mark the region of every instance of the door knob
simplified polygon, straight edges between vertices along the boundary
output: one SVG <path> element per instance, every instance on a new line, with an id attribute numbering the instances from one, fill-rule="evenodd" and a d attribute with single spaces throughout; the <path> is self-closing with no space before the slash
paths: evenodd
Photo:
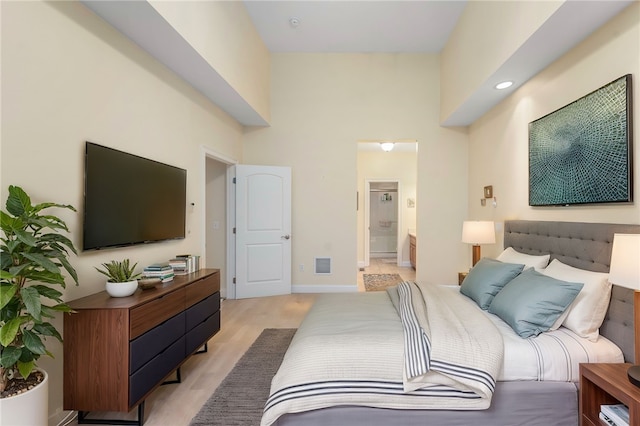
<path id="1" fill-rule="evenodd" d="M 290 239 L 290 235 L 288 234 L 280 237 L 283 239 L 288 240 Z"/>

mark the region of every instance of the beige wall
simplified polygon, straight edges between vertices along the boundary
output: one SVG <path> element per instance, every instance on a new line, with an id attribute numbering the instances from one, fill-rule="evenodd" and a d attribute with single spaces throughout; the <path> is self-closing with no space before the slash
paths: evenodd
<path id="1" fill-rule="evenodd" d="M 103 290 L 105 282 L 93 267 L 112 259 L 130 258 L 141 265 L 168 259 L 180 252 L 200 252 L 204 233 L 202 227 L 204 173 L 200 146 L 205 145 L 227 157 L 240 159 L 242 130 L 237 123 L 170 71 L 78 2 L 2 2 L 2 61 L 1 198 L 4 205 L 9 184 L 22 186 L 31 196 L 34 202 L 52 201 L 73 205 L 80 211 L 76 214 L 60 213 L 70 227 L 71 237 L 77 248 L 81 248 L 83 188 L 83 157 L 85 141 L 91 141 L 187 169 L 187 199 L 196 206 L 187 210 L 188 235 L 184 240 L 79 254 L 71 259 L 79 275 L 80 287 L 68 286 L 64 298 L 70 300 Z M 62 356 L 60 344 L 51 344 L 56 360 L 42 358 L 40 363 L 50 374 L 50 413 L 54 414 L 62 410 Z"/>
<path id="2" fill-rule="evenodd" d="M 247 132 L 244 138 L 244 159 L 246 163 L 292 166 L 293 227 L 292 232 L 293 271 L 292 280 L 294 285 L 355 285 L 357 270 L 357 214 L 356 210 L 357 168 L 356 140 L 366 139 L 403 138 L 416 139 L 419 145 L 418 154 L 417 210 L 419 214 L 417 229 L 420 240 L 418 273 L 435 281 L 453 279 L 458 263 L 457 256 L 442 256 L 443 252 L 461 253 L 460 244 L 451 241 L 450 235 L 457 233 L 466 212 L 466 134 L 439 128 L 439 61 L 436 55 L 410 54 L 273 54 L 271 60 L 271 127 Z M 314 275 L 311 267 L 316 256 L 328 256 L 333 258 L 333 275 Z M 299 269 L 300 264 L 306 265 L 303 273 Z"/>
<path id="3" fill-rule="evenodd" d="M 468 2 L 442 53 L 441 112 L 441 122 L 445 121 L 450 115 L 466 101 L 479 86 L 483 85 L 488 78 L 505 63 L 564 2 L 560 1 L 472 1 Z"/>
<path id="4" fill-rule="evenodd" d="M 414 205 L 413 209 L 407 206 L 407 199 L 416 199 L 417 177 L 417 152 L 385 152 L 381 151 L 357 151 L 357 189 L 359 197 L 359 206 L 357 214 L 357 257 L 359 266 L 364 264 L 365 248 L 365 199 L 368 195 L 365 190 L 365 180 L 397 180 L 399 184 L 399 193 L 401 197 L 398 201 L 400 211 L 398 233 L 401 242 L 397 250 L 402 253 L 401 262 L 407 265 L 409 264 L 409 242 L 408 233 L 410 229 L 415 231 L 417 210 Z"/>
<path id="5" fill-rule="evenodd" d="M 567 54 L 532 79 L 511 96 L 473 124 L 469 131 L 469 213 L 472 218 L 501 222 L 507 219 L 521 219 L 626 223 L 640 224 L 640 206 L 638 202 L 640 183 L 640 155 L 637 132 L 635 138 L 635 203 L 628 205 L 606 205 L 536 208 L 528 206 L 528 123 L 553 111 L 628 73 L 633 75 L 633 100 L 636 105 L 640 99 L 640 85 L 637 80 L 640 75 L 640 3 L 636 2 Z M 485 185 L 492 185 L 499 207 L 481 207 L 479 202 Z M 503 245 L 483 246 L 483 254 L 497 254 Z M 635 108 L 633 120 L 636 130 L 640 122 L 640 108 Z M 499 233 L 498 242 L 503 239 Z"/>
<path id="6" fill-rule="evenodd" d="M 270 116 L 269 93 L 269 52 L 252 23 L 243 3 L 239 1 L 160 1 L 154 0 L 149 2 L 163 17 L 210 65 L 267 123 Z"/>

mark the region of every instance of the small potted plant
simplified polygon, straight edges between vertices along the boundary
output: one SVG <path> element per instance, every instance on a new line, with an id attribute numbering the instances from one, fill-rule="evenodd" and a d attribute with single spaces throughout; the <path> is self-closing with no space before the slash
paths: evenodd
<path id="1" fill-rule="evenodd" d="M 46 337 L 52 337 L 62 342 L 61 335 L 49 320 L 58 312 L 71 312 L 70 308 L 62 299 L 62 293 L 57 287 L 65 288 L 65 278 L 62 273 L 64 269 L 78 286 L 78 277 L 68 258 L 70 252 L 77 253 L 72 241 L 58 231 L 69 231 L 64 221 L 51 214 L 41 214 L 45 209 L 60 208 L 75 211 L 74 207 L 50 202 L 32 205 L 30 198 L 22 188 L 10 185 L 6 205 L 6 211 L 0 211 L 0 226 L 2 233 L 0 244 L 0 408 L 3 424 L 48 424 L 48 379 L 45 371 L 36 368 L 36 361 L 43 355 L 53 356 L 45 345 Z"/>
<path id="2" fill-rule="evenodd" d="M 108 278 L 105 288 L 108 294 L 113 297 L 124 297 L 132 295 L 136 290 L 138 286 L 137 278 L 142 274 L 138 273 L 134 273 L 137 263 L 132 266 L 131 267 L 129 259 L 125 259 L 122 261 L 117 261 L 113 260 L 107 263 L 102 263 L 103 269 L 96 268 L 96 270 Z"/>

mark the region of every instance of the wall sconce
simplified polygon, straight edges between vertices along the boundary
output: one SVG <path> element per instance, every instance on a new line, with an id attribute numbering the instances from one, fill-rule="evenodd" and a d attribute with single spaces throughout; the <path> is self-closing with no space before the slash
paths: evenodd
<path id="1" fill-rule="evenodd" d="M 473 245 L 472 250 L 473 259 L 472 260 L 472 267 L 481 259 L 481 251 L 480 244 L 495 244 L 495 226 L 493 221 L 463 221 L 462 242 Z"/>
<path id="2" fill-rule="evenodd" d="M 640 268 L 640 234 L 614 234 L 613 244 L 609 277 L 611 283 L 635 290 L 634 294 L 635 342 L 635 364 L 628 369 L 628 375 L 629 381 L 640 388 L 640 365 L 636 365 L 640 362 Z"/>
<path id="3" fill-rule="evenodd" d="M 382 142 L 384 143 L 380 143 L 380 145 L 383 151 L 388 152 L 390 152 L 394 147 L 394 143 L 392 142 Z"/>

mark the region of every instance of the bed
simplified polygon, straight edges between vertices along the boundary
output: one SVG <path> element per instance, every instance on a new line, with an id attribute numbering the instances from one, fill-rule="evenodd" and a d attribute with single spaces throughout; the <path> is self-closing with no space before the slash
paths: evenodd
<path id="1" fill-rule="evenodd" d="M 400 287 L 396 291 L 345 295 L 328 295 L 319 299 L 299 329 L 272 384 L 272 393 L 266 404 L 263 425 L 292 426 L 335 425 L 461 425 L 578 425 L 578 362 L 634 362 L 633 291 L 612 285 L 609 302 L 604 301 L 606 313 L 595 337 L 588 334 L 579 336 L 569 329 L 569 318 L 557 318 L 558 328 L 527 339 L 514 336 L 520 322 L 510 326 L 495 315 L 486 315 L 501 335 L 506 348 L 477 356 L 480 367 L 476 370 L 487 374 L 471 384 L 456 379 L 464 375 L 457 373 L 452 383 L 449 374 L 438 374 L 443 370 L 407 373 L 421 356 L 440 362 L 435 345 L 429 346 L 439 333 L 458 333 L 459 320 L 443 318 L 441 330 L 434 317 L 422 318 L 425 312 L 415 311 L 415 294 L 437 291 L 423 300 L 430 310 L 457 311 L 462 318 L 480 302 L 456 294 L 459 288 L 419 285 Z M 504 225 L 504 247 L 533 258 L 549 254 L 549 261 L 575 273 L 572 268 L 599 273 L 607 273 L 614 233 L 640 233 L 640 225 L 526 221 L 507 221 Z M 551 351 L 569 351 L 568 347 L 575 344 L 578 349 L 554 362 L 556 355 L 542 354 L 541 346 L 556 346 Z M 497 346 L 491 335 L 475 337 L 472 346 Z M 530 355 L 516 353 L 508 341 L 535 347 Z M 493 327 L 479 321 L 487 321 L 469 312 L 471 322 L 486 330 Z M 566 292 L 583 297 L 582 285 L 575 281 Z M 377 366 L 380 371 L 372 382 L 361 371 Z M 390 362 L 385 355 L 405 353 L 403 360 Z M 538 358 L 536 368 L 529 370 L 526 357 Z M 437 383 L 421 388 L 422 380 L 428 376 Z M 454 356 L 474 351 L 455 346 Z M 439 401 L 427 409 L 419 408 L 423 401 L 429 405 L 434 398 Z M 409 362 L 405 356 L 421 344 Z M 438 304 L 429 305 L 428 299 L 443 298 Z M 354 346 L 353 340 L 363 339 L 363 345 Z M 416 326 L 415 339 L 407 337 Z M 382 398 L 373 397 L 381 389 Z M 389 378 L 403 375 L 399 381 Z M 604 355 L 598 348 L 604 344 Z"/>

